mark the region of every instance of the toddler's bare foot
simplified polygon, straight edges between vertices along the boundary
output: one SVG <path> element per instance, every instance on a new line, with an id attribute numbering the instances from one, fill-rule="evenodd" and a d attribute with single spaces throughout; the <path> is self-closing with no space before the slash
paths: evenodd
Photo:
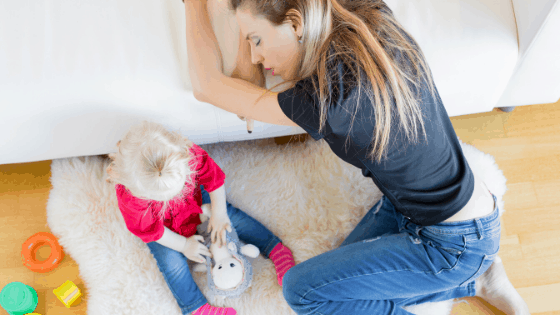
<path id="1" fill-rule="evenodd" d="M 503 312 L 509 315 L 528 315 L 530 314 L 528 306 L 513 286 L 509 280 L 502 262 L 499 256 L 497 256 L 493 263 L 486 272 L 476 279 L 475 286 L 475 295 L 483 299 Z"/>

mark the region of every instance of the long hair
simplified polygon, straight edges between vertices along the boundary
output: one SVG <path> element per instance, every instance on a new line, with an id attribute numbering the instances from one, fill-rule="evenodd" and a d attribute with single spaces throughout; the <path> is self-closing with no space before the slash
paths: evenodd
<path id="1" fill-rule="evenodd" d="M 136 197 L 145 201 L 146 206 L 150 205 L 148 201 L 152 200 L 163 203 L 159 215 L 163 220 L 170 201 L 180 198 L 194 187 L 195 170 L 190 166 L 193 157 L 189 150 L 193 143 L 175 132 L 170 132 L 161 125 L 145 121 L 140 124 L 131 127 L 126 134 L 118 144 L 118 152 L 109 154 L 112 161 L 107 170 L 109 177 L 107 181 L 125 186 Z"/>
<path id="2" fill-rule="evenodd" d="M 393 119 L 398 119 L 409 141 L 418 142 L 420 129 L 425 134 L 423 116 L 419 103 L 419 92 L 425 84 L 434 98 L 436 94 L 432 76 L 422 51 L 412 37 L 394 17 L 388 6 L 381 0 L 230 0 L 230 9 L 247 8 L 254 14 L 265 18 L 276 26 L 292 21 L 304 26 L 300 53 L 297 58 L 295 74 L 289 82 L 294 82 L 316 75 L 318 79 L 318 84 L 313 80 L 314 89 L 320 100 L 320 131 L 324 129 L 329 104 L 327 63 L 334 58 L 340 58 L 349 69 L 356 79 L 355 85 L 358 89 L 357 105 L 363 92 L 368 97 L 375 113 L 375 128 L 372 135 L 371 150 L 368 155 L 370 159 L 379 161 L 386 156 Z M 359 106 L 356 106 L 350 126 L 349 135 Z"/>

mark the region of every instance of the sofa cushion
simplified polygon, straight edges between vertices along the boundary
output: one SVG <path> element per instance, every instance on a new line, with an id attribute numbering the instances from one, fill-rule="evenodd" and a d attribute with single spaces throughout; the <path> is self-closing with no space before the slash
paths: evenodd
<path id="1" fill-rule="evenodd" d="M 516 25 L 511 0 L 386 0 L 388 4 L 401 24 L 407 29 L 418 42 L 428 61 L 438 90 L 449 115 L 454 116 L 489 111 L 493 109 L 503 92 L 513 72 L 517 59 L 518 50 Z"/>

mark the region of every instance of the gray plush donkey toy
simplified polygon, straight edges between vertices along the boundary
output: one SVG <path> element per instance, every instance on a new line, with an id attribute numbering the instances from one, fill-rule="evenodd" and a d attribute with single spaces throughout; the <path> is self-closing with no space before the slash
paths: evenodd
<path id="1" fill-rule="evenodd" d="M 207 232 L 208 220 L 211 214 L 210 209 L 210 204 L 203 204 L 201 207 L 203 212 L 200 217 L 202 223 L 197 227 L 199 233 L 204 239 L 204 245 L 208 246 L 213 258 L 206 257 L 206 264 L 196 264 L 193 271 L 200 272 L 207 271 L 208 277 L 208 285 L 211 291 L 211 295 L 221 298 L 237 298 L 252 284 L 252 261 L 258 256 L 260 252 L 258 248 L 251 244 L 244 245 L 239 239 L 234 226 L 231 233 L 226 230 L 226 241 L 227 245 L 220 248 L 215 244 L 211 243 L 210 234 Z"/>

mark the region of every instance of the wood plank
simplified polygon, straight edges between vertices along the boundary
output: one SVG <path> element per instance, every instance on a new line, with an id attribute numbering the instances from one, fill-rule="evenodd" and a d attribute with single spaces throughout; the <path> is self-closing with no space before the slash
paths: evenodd
<path id="1" fill-rule="evenodd" d="M 16 215 L 14 216 L 0 217 L 0 226 L 2 226 L 2 230 L 1 234 L 2 242 L 0 242 L 0 253 L 2 253 L 3 257 L 0 261 L 0 269 L 7 268 L 16 268 L 23 265 L 21 258 L 21 254 L 22 246 L 27 239 L 34 234 L 42 231 L 47 232 L 51 231 L 47 226 L 45 219 L 40 220 L 33 216 L 22 216 Z"/>
<path id="2" fill-rule="evenodd" d="M 555 206 L 536 207 L 532 207 L 520 209 L 513 209 L 503 214 L 503 219 L 508 229 L 509 233 L 521 234 L 539 231 L 548 231 L 557 230 L 560 223 L 560 205 L 553 205 Z"/>
<path id="3" fill-rule="evenodd" d="M 5 192 L 0 194 L 0 217 L 12 216 L 17 214 L 19 212 L 20 202 L 19 194 L 15 192 Z"/>
<path id="4" fill-rule="evenodd" d="M 506 135 L 503 123 L 502 115 L 509 115 L 508 113 L 504 113 L 498 110 L 495 110 L 491 112 L 479 113 L 470 115 L 456 116 L 450 118 L 455 131 L 458 137 L 464 142 L 470 144 L 475 140 L 486 140 L 506 137 Z"/>
<path id="5" fill-rule="evenodd" d="M 556 131 L 545 136 L 541 136 L 527 135 L 510 138 L 474 139 L 469 143 L 473 145 L 483 152 L 493 155 L 497 160 L 506 160 L 541 157 L 560 154 L 560 146 L 556 144 L 560 143 L 560 131 Z"/>
<path id="6" fill-rule="evenodd" d="M 51 187 L 50 180 L 50 168 L 51 160 L 45 161 L 29 163 L 13 164 L 8 164 L 0 165 L 0 193 L 22 191 L 40 188 L 46 188 Z"/>
<path id="7" fill-rule="evenodd" d="M 560 205 L 560 173 L 556 179 L 544 181 L 539 181 L 534 183 L 535 190 L 538 203 L 541 207 L 551 207 L 550 211 L 554 211 L 560 217 L 560 212 L 555 211 L 554 209 L 558 210 L 557 206 Z"/>
<path id="8" fill-rule="evenodd" d="M 515 210 L 520 209 L 526 209 L 534 207 L 540 204 L 539 203 L 537 197 L 537 193 L 535 187 L 535 183 L 528 181 L 530 182 L 526 182 L 512 183 L 506 182 L 507 190 L 503 197 L 505 214 L 504 215 L 508 214 L 509 215 L 508 211 L 515 213 Z"/>
<path id="9" fill-rule="evenodd" d="M 538 181 L 551 181 L 557 179 L 560 174 L 560 155 L 550 155 L 546 156 L 533 158 L 526 158 L 507 160 L 502 160 L 498 163 L 508 181 L 508 184 L 531 181 L 535 182 Z"/>
<path id="10" fill-rule="evenodd" d="M 558 123 L 560 120 L 560 101 L 552 104 L 543 104 L 517 107 L 510 116 L 504 117 L 504 127 L 507 137 L 528 136 L 532 136 L 545 137 L 550 134 L 557 134 L 560 130 L 560 126 Z"/>
<path id="11" fill-rule="evenodd" d="M 553 284 L 560 282 L 560 272 L 558 272 L 558 256 L 548 256 L 546 259 L 542 257 L 532 257 L 524 255 L 524 259 L 518 260 L 502 259 L 507 274 L 510 281 L 515 288 L 520 288 Z M 555 302 L 560 305 L 560 300 Z"/>
<path id="12" fill-rule="evenodd" d="M 520 240 L 521 248 L 525 257 L 529 256 L 535 259 L 541 258 L 542 259 L 552 259 L 555 257 L 560 257 L 560 230 L 551 230 L 549 231 L 533 231 L 529 233 L 520 234 Z"/>
<path id="13" fill-rule="evenodd" d="M 553 284 L 540 286 L 536 286 L 525 288 L 521 288 L 517 289 L 517 290 L 529 307 L 532 313 L 556 312 L 560 312 L 560 305 L 558 302 L 558 298 L 560 295 L 560 283 L 555 283 Z"/>
<path id="14" fill-rule="evenodd" d="M 473 314 L 482 315 L 488 315 L 492 314 L 499 315 L 507 315 L 488 303 L 482 299 L 477 297 L 468 297 L 461 299 L 456 299 L 455 302 L 458 303 L 453 308 L 450 315 L 475 315 Z M 460 302 L 464 300 L 466 302 Z"/>
<path id="15" fill-rule="evenodd" d="M 524 258 L 522 249 L 520 244 L 513 244 L 505 243 L 501 241 L 500 244 L 500 248 L 499 255 L 503 261 L 517 260 L 521 260 Z"/>

